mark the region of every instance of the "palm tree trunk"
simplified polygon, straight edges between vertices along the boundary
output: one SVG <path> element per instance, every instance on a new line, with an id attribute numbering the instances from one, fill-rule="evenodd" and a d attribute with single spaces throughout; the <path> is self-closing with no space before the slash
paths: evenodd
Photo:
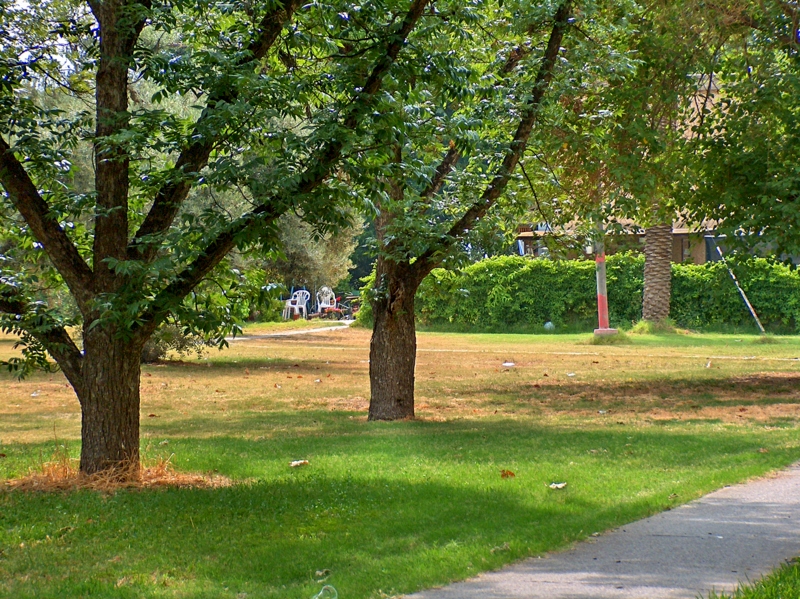
<path id="1" fill-rule="evenodd" d="M 672 225 L 657 225 L 646 229 L 643 307 L 643 320 L 654 322 L 661 322 L 668 318 L 670 309 L 671 285 Z"/>

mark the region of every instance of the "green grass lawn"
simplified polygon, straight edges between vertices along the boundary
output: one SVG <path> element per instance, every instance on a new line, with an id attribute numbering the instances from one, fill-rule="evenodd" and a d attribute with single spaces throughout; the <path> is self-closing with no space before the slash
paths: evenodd
<path id="1" fill-rule="evenodd" d="M 564 548 L 587 536 L 683 503 L 721 486 L 763 474 L 800 459 L 798 365 L 800 339 L 784 338 L 773 344 L 755 343 L 752 337 L 698 336 L 635 337 L 629 346 L 591 346 L 587 336 L 421 334 L 418 370 L 419 420 L 393 423 L 366 423 L 368 332 L 351 330 L 241 343 L 201 360 L 148 367 L 143 370 L 143 449 L 147 460 L 169 458 L 178 471 L 221 474 L 233 483 L 219 488 L 57 493 L 0 492 L 0 597 L 279 597 L 311 599 L 325 583 L 335 586 L 341 599 L 379 599 L 461 579 L 522 558 Z M 0 480 L 18 477 L 50 458 L 57 443 L 78 455 L 79 422 L 75 404 L 59 375 L 38 375 L 20 384 L 3 373 L 0 404 Z M 290 460 L 309 459 L 309 466 L 290 468 Z M 550 489 L 550 482 L 568 482 L 563 490 Z M 0 341 L 0 355 L 11 345 Z M 500 366 L 512 358 L 514 368 Z"/>
<path id="2" fill-rule="evenodd" d="M 741 585 L 733 594 L 718 594 L 713 592 L 709 594 L 708 599 L 792 599 L 800 597 L 800 565 L 794 563 L 788 564 L 765 577 L 751 584 Z"/>

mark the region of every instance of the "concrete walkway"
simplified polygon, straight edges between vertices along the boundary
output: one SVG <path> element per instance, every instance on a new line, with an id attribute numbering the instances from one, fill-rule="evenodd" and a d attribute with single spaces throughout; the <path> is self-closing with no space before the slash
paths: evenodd
<path id="1" fill-rule="evenodd" d="M 355 321 L 351 320 L 336 321 L 341 324 L 331 326 L 307 329 L 280 331 L 274 333 L 270 333 L 232 337 L 226 337 L 226 341 L 235 342 L 282 337 L 309 334 L 314 333 L 334 331 L 347 329 Z"/>
<path id="2" fill-rule="evenodd" d="M 481 575 L 465 582 L 408 596 L 408 599 L 637 599 L 694 598 L 705 595 L 711 590 L 732 591 L 739 581 L 754 580 L 800 554 L 800 463 L 775 476 L 719 490 L 691 503 L 634 523 L 579 544 L 571 550 L 521 562 L 502 570 Z"/>

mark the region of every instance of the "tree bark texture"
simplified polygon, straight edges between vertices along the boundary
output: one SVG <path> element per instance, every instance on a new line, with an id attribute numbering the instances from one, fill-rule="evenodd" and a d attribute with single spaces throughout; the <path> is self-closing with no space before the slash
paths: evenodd
<path id="1" fill-rule="evenodd" d="M 374 322 L 370 350 L 370 375 L 371 395 L 368 420 L 394 420 L 414 417 L 414 397 L 416 349 L 416 339 L 414 301 L 416 292 L 421 280 L 412 265 L 394 262 L 379 256 L 376 268 L 376 298 L 372 303 Z"/>
<path id="2" fill-rule="evenodd" d="M 672 225 L 658 225 L 646 229 L 645 246 L 645 260 L 643 306 L 643 320 L 654 322 L 659 322 L 668 318 L 670 309 L 671 284 L 672 232 Z"/>
<path id="3" fill-rule="evenodd" d="M 83 474 L 93 474 L 104 470 L 118 469 L 121 476 L 135 475 L 139 466 L 140 361 L 142 348 L 139 342 L 117 338 L 112 332 L 96 326 L 93 330 L 84 333 L 84 359 L 80 387 L 75 388 L 81 405 L 82 417 L 81 435 L 82 443 L 80 469 Z"/>

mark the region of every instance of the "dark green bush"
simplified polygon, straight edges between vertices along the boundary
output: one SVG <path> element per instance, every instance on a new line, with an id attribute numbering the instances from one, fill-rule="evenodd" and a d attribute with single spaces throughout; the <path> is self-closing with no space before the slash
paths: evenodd
<path id="1" fill-rule="evenodd" d="M 557 261 L 509 256 L 502 256 L 475 263 L 458 272 L 435 270 L 423 283 L 417 297 L 417 309 L 420 320 L 427 324 L 443 324 L 490 329 L 538 328 L 550 320 L 560 328 L 592 328 L 596 322 L 596 287 L 594 262 L 589 260 Z M 710 263 L 703 265 L 673 264 L 671 317 L 677 325 L 690 328 L 751 327 L 753 322 L 724 264 Z M 788 266 L 760 258 L 751 258 L 732 266 L 765 326 L 776 332 L 797 332 L 800 321 L 800 274 Z M 612 326 L 627 327 L 641 318 L 644 258 L 640 255 L 625 253 L 608 257 L 607 265 L 610 319 Z"/>

